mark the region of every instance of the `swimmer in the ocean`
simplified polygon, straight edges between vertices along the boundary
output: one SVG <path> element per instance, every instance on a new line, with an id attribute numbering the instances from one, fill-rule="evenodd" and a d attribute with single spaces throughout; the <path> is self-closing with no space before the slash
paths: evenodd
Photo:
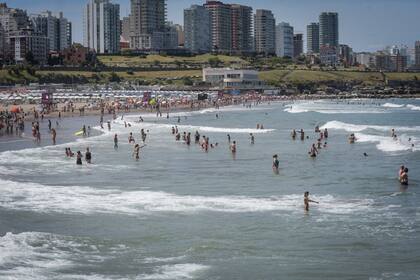
<path id="1" fill-rule="evenodd" d="M 408 168 L 405 167 L 403 172 L 400 177 L 400 183 L 403 185 L 408 185 Z"/>
<path id="2" fill-rule="evenodd" d="M 304 208 L 307 213 L 309 210 L 309 202 L 310 202 L 314 203 L 319 204 L 319 202 L 309 199 L 309 192 L 305 192 L 304 195 Z"/>
<path id="3" fill-rule="evenodd" d="M 322 148 L 322 144 L 321 139 L 318 139 L 317 142 L 317 148 L 318 150 Z"/>
<path id="4" fill-rule="evenodd" d="M 313 144 L 309 153 L 311 158 L 312 156 L 313 158 L 317 156 L 318 152 L 317 148 L 316 148 L 315 144 Z"/>
<path id="5" fill-rule="evenodd" d="M 91 164 L 92 156 L 90 151 L 88 147 L 86 150 L 85 157 L 85 159 L 88 164 Z"/>
<path id="6" fill-rule="evenodd" d="M 118 136 L 116 133 L 114 136 L 114 149 L 118 149 Z"/>
<path id="7" fill-rule="evenodd" d="M 56 143 L 56 136 L 57 134 L 55 129 L 53 128 L 52 127 L 51 132 L 53 145 L 57 144 Z"/>
<path id="8" fill-rule="evenodd" d="M 255 138 L 253 134 L 251 132 L 250 135 L 250 140 L 252 145 L 255 144 Z"/>
<path id="9" fill-rule="evenodd" d="M 78 151 L 77 154 L 76 164 L 78 165 L 82 165 L 82 157 L 83 157 L 80 151 Z"/>
<path id="10" fill-rule="evenodd" d="M 291 133 L 291 136 L 293 140 L 295 140 L 297 135 L 296 131 L 294 128 Z"/>
<path id="11" fill-rule="evenodd" d="M 275 172 L 278 172 L 279 168 L 279 164 L 278 155 L 276 154 L 274 155 L 273 156 L 273 163 L 272 167 Z"/>
<path id="12" fill-rule="evenodd" d="M 354 144 L 356 140 L 356 138 L 354 134 L 351 134 L 348 139 L 348 140 L 350 144 Z"/>
<path id="13" fill-rule="evenodd" d="M 195 143 L 198 144 L 200 140 L 200 135 L 198 131 L 196 131 L 195 136 Z"/>
<path id="14" fill-rule="evenodd" d="M 401 165 L 398 173 L 398 178 L 400 179 L 402 175 L 404 172 L 405 166 L 403 165 Z"/>
<path id="15" fill-rule="evenodd" d="M 302 142 L 305 138 L 305 134 L 303 129 L 301 129 L 299 133 L 301 134 L 300 140 L 301 138 Z"/>
<path id="16" fill-rule="evenodd" d="M 131 144 L 131 143 L 135 143 L 135 142 L 132 132 L 130 132 L 128 139 L 128 143 Z"/>
<path id="17" fill-rule="evenodd" d="M 134 156 L 136 160 L 140 160 L 139 159 L 140 145 L 139 144 L 135 144 L 134 148 L 133 155 Z"/>
<path id="18" fill-rule="evenodd" d="M 231 152 L 234 154 L 235 154 L 237 149 L 236 145 L 236 141 L 233 141 L 232 145 L 230 147 Z"/>

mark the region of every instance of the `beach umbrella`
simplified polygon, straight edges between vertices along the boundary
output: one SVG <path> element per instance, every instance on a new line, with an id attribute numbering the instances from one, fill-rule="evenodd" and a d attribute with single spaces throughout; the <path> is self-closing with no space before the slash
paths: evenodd
<path id="1" fill-rule="evenodd" d="M 150 100 L 149 103 L 151 105 L 156 105 L 156 98 L 155 100 L 154 98 Z"/>

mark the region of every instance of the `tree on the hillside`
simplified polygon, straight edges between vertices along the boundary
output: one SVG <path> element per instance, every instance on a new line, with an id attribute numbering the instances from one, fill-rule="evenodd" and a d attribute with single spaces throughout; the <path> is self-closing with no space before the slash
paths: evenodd
<path id="1" fill-rule="evenodd" d="M 182 62 L 178 60 L 175 60 L 175 64 L 177 65 L 177 68 L 181 68 Z"/>
<path id="2" fill-rule="evenodd" d="M 155 67 L 160 67 L 161 64 L 159 60 L 155 60 L 154 59 L 153 64 Z"/>
<path id="3" fill-rule="evenodd" d="M 109 78 L 109 82 L 114 82 L 118 83 L 121 82 L 121 78 L 114 72 L 112 72 L 110 77 Z"/>
<path id="4" fill-rule="evenodd" d="M 208 59 L 208 64 L 209 62 L 210 66 L 214 68 L 219 67 L 219 65 L 223 62 L 217 57 L 212 57 Z"/>
<path id="5" fill-rule="evenodd" d="M 35 58 L 32 52 L 33 51 L 28 51 L 25 55 L 25 61 L 30 65 L 37 65 L 38 63 Z"/>
<path id="6" fill-rule="evenodd" d="M 193 84 L 193 80 L 192 82 L 191 78 L 187 77 L 184 77 L 183 80 L 184 85 L 188 86 L 192 86 Z"/>

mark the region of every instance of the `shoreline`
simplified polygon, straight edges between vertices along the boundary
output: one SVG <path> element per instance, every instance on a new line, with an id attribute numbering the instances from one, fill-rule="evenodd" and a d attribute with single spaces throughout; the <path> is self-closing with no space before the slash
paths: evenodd
<path id="1" fill-rule="evenodd" d="M 217 103 L 213 103 L 208 100 L 203 102 L 199 102 L 195 101 L 163 107 L 161 111 L 162 115 L 169 113 L 186 112 L 196 111 L 204 109 L 230 106 L 258 102 L 283 102 L 327 100 L 363 100 L 408 99 L 420 99 L 420 94 L 412 95 L 392 95 L 370 96 L 349 96 L 327 95 L 316 95 L 280 96 L 261 95 L 256 98 L 248 98 L 242 95 L 225 97 Z M 43 118 L 50 118 L 54 119 L 59 118 L 66 118 L 94 116 L 107 116 L 115 114 L 107 110 L 102 111 L 100 108 L 86 108 L 92 101 L 90 100 L 83 102 L 74 102 L 75 106 L 73 111 L 69 110 L 62 110 L 68 102 L 60 102 L 56 104 L 57 108 L 50 112 L 43 113 Z M 0 112 L 9 112 L 13 107 L 17 107 L 23 109 L 24 119 L 27 123 L 41 119 L 41 111 L 37 111 L 39 117 L 35 119 L 34 111 L 42 105 L 38 104 L 31 104 L 25 103 L 16 105 L 0 103 Z M 157 113 L 157 108 L 149 105 L 149 107 L 131 108 L 114 108 L 116 115 L 138 113 Z M 109 107 L 114 101 L 105 103 Z M 86 109 L 81 113 L 79 110 L 81 107 Z M 22 117 L 22 113 L 17 114 Z"/>

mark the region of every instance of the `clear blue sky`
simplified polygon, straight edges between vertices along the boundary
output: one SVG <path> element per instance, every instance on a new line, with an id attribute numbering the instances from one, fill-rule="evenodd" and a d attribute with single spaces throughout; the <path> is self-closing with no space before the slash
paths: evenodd
<path id="1" fill-rule="evenodd" d="M 353 47 L 355 51 L 373 51 L 394 44 L 405 44 L 412 48 L 416 40 L 420 40 L 420 0 L 234 0 L 223 2 L 243 4 L 251 6 L 255 9 L 263 8 L 272 10 L 276 18 L 277 22 L 286 21 L 295 27 L 295 31 L 301 31 L 306 35 L 306 25 L 311 22 L 317 21 L 319 13 L 323 11 L 335 11 L 339 13 L 340 31 L 340 43 L 348 44 Z M 29 13 L 36 13 L 47 9 L 54 12 L 63 11 L 65 16 L 73 22 L 73 41 L 82 42 L 82 9 L 87 0 L 0 0 L 0 2 L 5 2 L 11 7 L 25 8 Z M 183 24 L 183 9 L 193 4 L 203 4 L 205 0 L 167 0 L 168 20 Z M 130 0 L 113 0 L 121 5 L 121 16 L 128 15 Z"/>

